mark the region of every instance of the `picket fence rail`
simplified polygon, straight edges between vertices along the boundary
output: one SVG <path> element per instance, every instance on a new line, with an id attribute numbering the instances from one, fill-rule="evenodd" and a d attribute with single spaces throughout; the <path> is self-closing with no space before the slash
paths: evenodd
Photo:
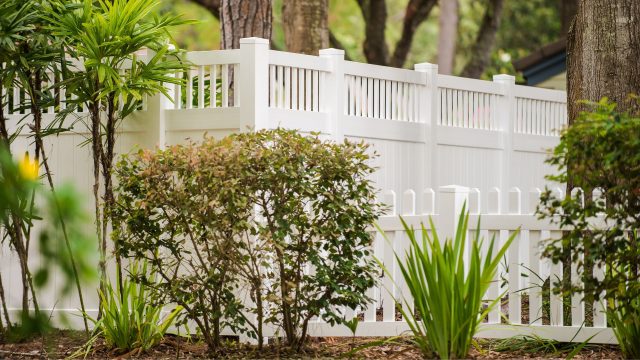
<path id="1" fill-rule="evenodd" d="M 382 276 L 378 286 L 370 290 L 368 294 L 375 302 L 366 309 L 345 309 L 345 317 L 361 316 L 356 336 L 390 336 L 399 335 L 409 331 L 408 325 L 399 316 L 394 299 L 407 299 L 407 303 L 411 303 L 411 296 L 402 278 L 395 254 L 399 254 L 402 260 L 410 242 L 400 219 L 404 220 L 409 227 L 419 231 L 423 225 L 430 232 L 429 219 L 431 219 L 440 237 L 452 237 L 456 231 L 458 217 L 465 205 L 469 213 L 469 232 L 466 243 L 473 241 L 473 234 L 478 230 L 482 239 L 496 238 L 496 247 L 503 243 L 515 232 L 517 236 L 504 258 L 497 275 L 484 298 L 490 302 L 503 294 L 501 305 L 494 308 L 485 320 L 477 336 L 485 338 L 505 338 L 521 335 L 534 335 L 544 338 L 567 342 L 617 343 L 612 329 L 607 327 L 604 300 L 591 304 L 587 310 L 580 294 L 573 294 L 570 303 L 570 314 L 563 314 L 563 298 L 552 291 L 555 280 L 563 278 L 563 266 L 541 258 L 541 252 L 547 240 L 561 237 L 561 228 L 548 220 L 541 220 L 534 214 L 542 190 L 535 188 L 525 194 L 519 188 L 513 188 L 506 194 L 495 188 L 488 192 L 490 212 L 480 212 L 480 190 L 454 185 L 440 187 L 436 193 L 433 189 L 427 189 L 420 194 L 410 189 L 399 195 L 392 191 L 385 192 L 382 200 L 392 208 L 388 214 L 379 219 L 378 224 L 381 232 L 376 232 L 373 247 L 374 253 L 393 276 Z M 315 336 L 352 336 L 346 326 L 333 327 L 321 322 L 311 324 L 311 334 Z M 571 265 L 571 280 L 574 284 L 582 281 L 576 265 Z M 593 276 L 603 277 L 603 269 L 595 267 Z M 542 284 L 550 279 L 549 292 L 543 292 Z M 397 207 L 399 197 L 405 197 L 404 208 Z M 416 212 L 416 205 L 419 201 L 424 203 L 422 212 Z M 555 187 L 554 192 L 556 196 L 563 196 L 563 190 Z M 574 189 L 573 196 L 584 196 L 580 189 Z M 502 197 L 507 199 L 508 208 L 502 208 Z M 594 226 L 602 226 L 600 219 L 594 219 Z M 525 198 L 529 199 L 529 207 L 523 207 Z M 601 196 L 599 192 L 594 192 L 594 199 Z M 489 246 L 485 240 L 483 252 Z M 480 219 L 480 228 L 475 227 Z"/>
<path id="2" fill-rule="evenodd" d="M 601 313 L 593 312 L 593 326 L 580 327 L 585 314 L 575 298 L 571 324 L 563 324 L 558 297 L 551 297 L 550 324 L 544 324 L 531 312 L 532 324 L 521 324 L 521 292 L 510 291 L 523 288 L 520 262 L 544 274 L 557 276 L 562 269 L 541 261 L 534 254 L 538 242 L 558 234 L 559 229 L 536 218 L 531 212 L 538 199 L 534 196 L 523 196 L 519 190 L 558 185 L 543 179 L 553 171 L 544 162 L 550 148 L 557 144 L 559 131 L 567 124 L 566 92 L 516 85 L 514 76 L 496 75 L 491 82 L 438 74 L 437 64 L 416 64 L 413 70 L 392 68 L 346 61 L 342 50 L 322 49 L 318 57 L 270 50 L 266 39 L 241 39 L 240 49 L 188 52 L 184 58 L 192 64 L 191 70 L 174 76 L 187 78 L 184 86 L 168 85 L 171 97 L 155 96 L 148 99 L 122 125 L 116 153 L 127 153 L 138 147 L 149 148 L 184 143 L 186 139 L 199 140 L 205 133 L 217 138 L 238 132 L 283 127 L 306 133 L 318 132 L 324 139 L 366 141 L 379 154 L 372 162 L 378 169 L 372 178 L 396 211 L 380 219 L 380 225 L 391 240 L 391 246 L 376 234 L 375 253 L 386 263 L 393 260 L 391 249 L 400 249 L 407 244 L 398 216 L 402 215 L 411 224 L 427 223 L 430 215 L 440 231 L 451 231 L 462 200 L 469 200 L 472 225 L 481 214 L 484 235 L 494 234 L 501 238 L 522 227 L 508 257 L 519 265 L 509 267 L 508 325 L 500 323 L 499 313 L 493 312 L 480 336 L 499 337 L 535 333 L 543 337 L 566 341 L 582 341 L 593 335 L 592 342 L 615 342 Z M 44 140 L 56 183 L 71 181 L 90 195 L 91 179 L 91 160 L 88 147 L 80 148 L 89 133 L 77 119 L 87 115 L 80 107 L 75 115 L 73 130 Z M 390 288 L 389 278 L 382 278 L 383 287 L 370 290 L 376 304 L 365 311 L 357 335 L 391 336 L 408 330 L 406 323 L 396 320 L 391 295 L 401 290 Z M 0 271 L 7 280 L 9 308 L 18 309 L 20 302 L 17 262 L 6 245 L 0 251 Z M 31 116 L 19 107 L 27 97 L 16 89 L 3 89 L 2 100 L 11 105 L 7 114 L 11 131 Z M 54 276 L 54 284 L 44 292 L 42 308 L 55 312 L 76 313 L 79 306 L 73 298 L 58 301 L 55 290 L 61 287 Z M 313 323 L 311 335 L 351 335 L 345 327 L 331 328 L 328 324 Z M 54 96 L 61 101 L 44 114 L 45 127 L 65 105 L 66 94 Z M 539 310 L 542 302 L 533 290 L 527 290 L 530 308 Z M 15 139 L 14 146 L 28 148 L 30 139 L 26 132 Z M 89 311 L 94 314 L 97 298 L 89 293 Z M 438 189 L 417 193 L 405 189 Z M 94 205 L 88 199 L 87 209 Z"/>

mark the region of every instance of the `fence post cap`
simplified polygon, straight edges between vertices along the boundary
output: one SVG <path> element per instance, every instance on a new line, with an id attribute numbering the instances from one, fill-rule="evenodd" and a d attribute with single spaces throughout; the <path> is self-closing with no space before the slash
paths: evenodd
<path id="1" fill-rule="evenodd" d="M 327 49 L 323 49 L 319 50 L 319 55 L 322 56 L 343 56 L 345 55 L 345 51 L 341 49 L 331 48 L 325 48 Z"/>
<path id="2" fill-rule="evenodd" d="M 499 74 L 493 76 L 493 81 L 500 82 L 511 82 L 515 83 L 515 76 L 506 74 Z"/>
<path id="3" fill-rule="evenodd" d="M 256 37 L 250 37 L 246 38 L 242 38 L 240 39 L 240 43 L 241 45 L 246 44 L 262 44 L 267 45 L 269 44 L 269 40 L 267 39 Z"/>
<path id="4" fill-rule="evenodd" d="M 425 62 L 426 63 L 418 63 L 414 65 L 414 70 L 419 71 L 424 71 L 422 72 L 429 71 L 436 71 L 436 73 L 438 69 L 438 65 L 436 64 L 429 63 Z"/>

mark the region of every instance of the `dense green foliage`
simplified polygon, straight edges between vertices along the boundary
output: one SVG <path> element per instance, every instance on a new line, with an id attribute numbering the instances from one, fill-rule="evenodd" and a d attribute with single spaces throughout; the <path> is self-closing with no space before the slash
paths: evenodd
<path id="1" fill-rule="evenodd" d="M 634 302 L 640 295 L 638 264 L 640 253 L 637 236 L 640 225 L 640 128 L 640 115 L 616 112 L 616 105 L 604 99 L 597 103 L 588 103 L 590 111 L 581 113 L 578 119 L 562 133 L 561 140 L 548 162 L 558 168 L 560 175 L 548 177 L 552 180 L 567 183 L 582 189 L 585 195 L 569 196 L 558 198 L 548 191 L 543 194 L 539 211 L 542 217 L 548 218 L 563 227 L 562 237 L 549 242 L 544 254 L 555 262 L 563 261 L 565 249 L 571 249 L 572 261 L 578 265 L 584 285 L 579 282 L 561 284 L 565 291 L 585 292 L 585 302 L 606 296 L 609 300 L 608 314 L 625 320 L 616 324 L 620 326 L 629 321 L 630 327 L 640 316 Z M 601 269 L 604 274 L 601 278 L 593 276 L 590 269 Z M 618 340 L 638 343 L 640 338 Z"/>
<path id="2" fill-rule="evenodd" d="M 459 358 L 466 358 L 475 335 L 482 320 L 502 297 L 493 300 L 488 306 L 484 306 L 483 299 L 490 285 L 495 279 L 499 263 L 517 234 L 513 233 L 500 248 L 494 249 L 495 238 L 491 239 L 483 255 L 483 239 L 479 238 L 479 231 L 475 231 L 475 238 L 468 239 L 468 216 L 464 207 L 458 221 L 455 237 L 441 241 L 431 220 L 428 230 L 423 224 L 420 232 L 422 236 L 421 241 L 416 238 L 416 232 L 403 221 L 403 225 L 410 241 L 410 248 L 404 255 L 395 253 L 401 272 L 413 299 L 414 310 L 407 299 L 397 299 L 404 319 L 408 324 L 414 336 L 414 340 L 426 358 L 436 356 L 442 359 Z"/>
<path id="3" fill-rule="evenodd" d="M 308 322 L 317 315 L 332 324 L 344 322 L 341 306 L 356 308 L 367 303 L 365 291 L 374 284 L 374 263 L 369 248 L 372 236 L 366 230 L 382 212 L 376 203 L 374 189 L 367 177 L 374 171 L 368 164 L 367 146 L 363 144 L 323 142 L 316 136 L 305 137 L 294 131 L 277 129 L 234 135 L 219 141 L 207 139 L 201 144 L 174 146 L 159 152 L 144 151 L 123 159 L 117 170 L 119 186 L 115 212 L 119 225 L 116 233 L 122 244 L 121 251 L 125 256 L 147 260 L 160 279 L 155 287 L 160 295 L 184 307 L 186 316 L 195 322 L 212 351 L 218 348 L 220 331 L 225 327 L 245 332 L 262 343 L 264 323 L 282 328 L 290 347 L 299 348 L 306 340 Z"/>

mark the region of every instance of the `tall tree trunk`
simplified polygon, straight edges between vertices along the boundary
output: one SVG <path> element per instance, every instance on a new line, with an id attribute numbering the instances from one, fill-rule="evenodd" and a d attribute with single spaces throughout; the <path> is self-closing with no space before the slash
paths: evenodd
<path id="1" fill-rule="evenodd" d="M 579 2 L 574 24 L 568 35 L 567 60 L 567 77 L 569 125 L 575 120 L 582 108 L 579 100 L 599 101 L 604 96 L 617 103 L 620 110 L 639 111 L 637 103 L 627 101 L 629 93 L 640 94 L 640 67 L 637 62 L 640 57 L 640 0 L 583 0 Z"/>
<path id="2" fill-rule="evenodd" d="M 480 77 L 489 63 L 491 54 L 495 44 L 496 34 L 500 26 L 504 0 L 489 0 L 476 41 L 472 48 L 470 58 L 463 70 L 461 76 L 465 77 L 478 78 Z"/>
<path id="3" fill-rule="evenodd" d="M 458 22 L 458 0 L 441 0 L 440 3 L 439 29 L 438 46 L 438 71 L 442 74 L 451 74 L 453 70 L 457 36 Z"/>
<path id="4" fill-rule="evenodd" d="M 271 39 L 272 27 L 272 0 L 222 0 L 220 8 L 221 44 L 221 49 L 235 49 L 239 48 L 239 42 L 241 38 L 252 37 L 258 37 L 267 39 Z"/>
<path id="5" fill-rule="evenodd" d="M 579 0 L 561 0 L 560 5 L 561 28 L 561 32 L 564 36 L 567 34 L 570 28 L 572 22 L 576 14 Z"/>
<path id="6" fill-rule="evenodd" d="M 312 55 L 318 55 L 319 50 L 329 46 L 328 15 L 328 0 L 288 0 L 283 2 L 282 11 L 283 27 L 287 51 Z"/>

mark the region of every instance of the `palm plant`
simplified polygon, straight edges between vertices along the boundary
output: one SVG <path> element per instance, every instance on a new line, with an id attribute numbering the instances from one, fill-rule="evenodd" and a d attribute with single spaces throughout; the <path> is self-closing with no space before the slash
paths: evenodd
<path id="1" fill-rule="evenodd" d="M 483 298 L 490 284 L 494 281 L 499 263 L 516 235 L 510 237 L 505 244 L 496 251 L 494 249 L 495 238 L 491 238 L 486 255 L 482 255 L 483 241 L 479 237 L 479 231 L 475 232 L 475 237 L 468 245 L 468 215 L 463 207 L 454 238 L 441 241 L 431 219 L 429 232 L 423 224 L 421 229 L 422 241 L 418 240 L 413 229 L 408 227 L 403 219 L 402 223 L 410 241 L 410 247 L 403 259 L 399 254 L 395 254 L 403 277 L 411 294 L 416 310 L 412 310 L 408 299 L 396 299 L 403 317 L 407 322 L 414 335 L 414 340 L 425 356 L 432 357 L 434 352 L 441 359 L 462 358 L 467 356 L 473 337 L 477 331 L 482 320 L 499 300 L 501 296 L 491 302 L 488 306 L 483 308 Z M 466 246 L 471 246 L 467 259 Z"/>
<path id="2" fill-rule="evenodd" d="M 87 109 L 89 114 L 86 125 L 90 131 L 90 140 L 93 158 L 95 213 L 96 226 L 101 252 L 100 270 L 104 281 L 107 241 L 107 231 L 114 199 L 111 174 L 114 160 L 117 129 L 125 117 L 139 107 L 144 97 L 160 93 L 169 96 L 163 83 L 180 83 L 181 79 L 170 76 L 186 69 L 186 64 L 182 62 L 170 45 L 169 28 L 186 22 L 175 16 L 156 16 L 153 11 L 161 3 L 157 0 L 86 0 L 76 3 L 59 0 L 52 7 L 50 18 L 52 33 L 61 38 L 67 55 L 75 60 L 76 66 L 71 65 L 66 69 L 64 85 L 67 89 L 67 93 L 76 96 L 75 100 L 68 101 L 68 110 L 63 117 L 79 105 Z M 116 255 L 120 282 L 122 277 L 120 258 Z M 148 56 L 138 56 L 145 50 Z M 101 190 L 101 174 L 104 185 Z M 116 238 L 115 247 L 119 246 Z"/>

